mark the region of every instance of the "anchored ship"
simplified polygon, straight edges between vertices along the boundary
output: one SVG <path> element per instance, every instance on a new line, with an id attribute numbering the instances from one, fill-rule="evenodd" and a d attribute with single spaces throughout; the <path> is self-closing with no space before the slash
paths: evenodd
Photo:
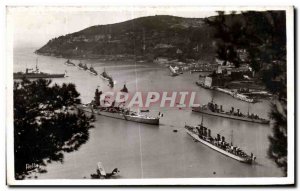
<path id="1" fill-rule="evenodd" d="M 99 76 L 104 80 L 109 82 L 108 87 L 109 85 L 112 89 L 114 86 L 114 82 L 111 76 L 109 76 L 106 72 L 104 67 L 104 70 Z"/>
<path id="2" fill-rule="evenodd" d="M 215 90 L 229 95 L 233 97 L 242 101 L 248 102 L 250 103 L 254 103 L 258 101 L 252 98 L 250 98 L 246 95 L 236 92 L 218 87 L 210 86 L 206 85 L 204 82 L 200 82 L 198 81 L 196 82 L 195 82 L 197 86 L 199 86 L 206 89 Z"/>
<path id="3" fill-rule="evenodd" d="M 220 135 L 221 134 L 217 134 L 217 137 L 212 137 L 211 134 L 211 130 L 204 126 L 203 125 L 203 117 L 200 125 L 194 126 L 185 125 L 185 129 L 187 133 L 188 134 L 194 139 L 209 147 L 214 150 L 223 154 L 229 157 L 241 162 L 250 164 L 255 161 L 256 157 L 251 153 L 251 155 L 246 154 L 243 150 L 236 146 L 233 146 L 233 143 L 228 143 L 225 141 L 225 137 Z"/>
<path id="4" fill-rule="evenodd" d="M 92 65 L 91 65 L 89 69 L 88 69 L 90 73 L 94 75 L 98 75 L 97 71 L 94 69 Z"/>
<path id="5" fill-rule="evenodd" d="M 78 109 L 88 112 L 92 112 L 91 113 L 113 118 L 142 123 L 154 125 L 159 125 L 160 116 L 156 117 L 152 117 L 132 111 L 129 108 L 119 107 L 125 103 L 119 103 L 119 105 L 115 107 L 115 101 L 110 105 L 112 106 L 101 106 L 100 101 L 100 97 L 102 93 L 103 92 L 96 89 L 95 95 L 95 99 L 89 104 L 83 105 L 85 104 L 77 105 Z"/>
<path id="6" fill-rule="evenodd" d="M 92 113 L 108 117 L 130 121 L 141 123 L 149 124 L 154 125 L 159 125 L 159 117 L 149 117 L 149 116 L 137 113 L 138 112 L 130 111 L 129 109 L 118 107 L 106 107 L 96 106 L 92 104 L 88 104 L 86 105 L 79 105 L 77 108 L 87 112 L 92 112 Z"/>
<path id="7" fill-rule="evenodd" d="M 38 67 L 38 64 L 36 64 L 35 70 L 31 68 L 26 68 L 26 72 L 21 72 L 13 73 L 13 79 L 21 79 L 25 78 L 30 79 L 49 78 L 62 78 L 66 77 L 66 72 L 63 74 L 52 74 L 41 72 Z"/>
<path id="8" fill-rule="evenodd" d="M 107 74 L 105 69 L 105 67 L 103 71 L 100 75 L 100 76 L 103 80 L 110 81 L 112 80 L 112 77 Z"/>
<path id="9" fill-rule="evenodd" d="M 84 70 L 88 70 L 88 68 L 86 64 L 82 64 L 81 62 L 78 64 L 78 68 Z"/>
<path id="10" fill-rule="evenodd" d="M 65 65 L 72 66 L 77 66 L 75 64 L 68 59 L 65 63 Z"/>
<path id="11" fill-rule="evenodd" d="M 233 106 L 230 111 L 223 111 L 223 106 L 215 103 L 214 104 L 213 100 L 207 104 L 197 107 L 192 107 L 192 111 L 197 112 L 203 113 L 211 115 L 223 117 L 233 119 L 251 122 L 259 123 L 264 124 L 268 124 L 270 121 L 266 119 L 261 118 L 256 114 L 249 114 L 249 110 L 246 116 L 243 112 L 242 114 L 238 108 L 236 112 L 235 113 L 234 108 Z"/>

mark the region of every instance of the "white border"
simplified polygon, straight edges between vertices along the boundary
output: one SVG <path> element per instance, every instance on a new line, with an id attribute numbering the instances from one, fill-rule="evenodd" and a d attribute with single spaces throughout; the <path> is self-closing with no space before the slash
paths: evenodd
<path id="1" fill-rule="evenodd" d="M 31 180 L 16 180 L 14 179 L 13 132 L 13 107 L 11 107 L 13 102 L 12 91 L 13 84 L 12 77 L 13 66 L 12 47 L 13 43 L 11 33 L 13 29 L 9 26 L 7 27 L 6 44 L 6 85 L 7 89 L 6 94 L 6 101 L 7 105 L 6 110 L 6 116 L 7 124 L 6 122 L 7 150 L 7 180 L 9 185 L 271 185 L 292 184 L 295 182 L 294 177 L 294 111 L 294 13 L 293 7 L 264 6 L 254 7 L 256 6 L 230 7 L 181 7 L 175 6 L 175 8 L 186 9 L 199 9 L 199 11 L 219 10 L 223 9 L 230 10 L 286 10 L 287 20 L 287 72 L 288 104 L 287 106 L 289 115 L 288 116 L 288 152 L 289 150 L 288 159 L 288 177 L 276 178 L 194 178 L 146 179 L 128 179 L 106 180 L 98 180 L 80 179 L 80 181 L 71 179 Z M 44 5 L 67 5 L 61 2 L 55 1 L 54 3 L 44 2 Z M 118 9 L 122 8 L 141 9 L 141 7 L 134 6 L 136 7 L 117 7 Z M 90 3 L 87 9 L 97 9 L 97 7 L 90 7 L 90 5 L 96 5 L 96 3 Z M 75 6 L 84 5 L 81 3 L 72 2 Z M 169 8 L 160 6 L 159 9 L 164 8 Z M 32 5 L 39 5 L 41 4 L 35 3 Z M 10 5 L 17 5 L 15 4 L 7 4 Z"/>

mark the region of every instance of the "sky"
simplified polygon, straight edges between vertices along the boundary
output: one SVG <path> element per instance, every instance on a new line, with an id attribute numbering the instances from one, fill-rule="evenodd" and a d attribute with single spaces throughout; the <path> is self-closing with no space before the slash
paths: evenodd
<path id="1" fill-rule="evenodd" d="M 196 8 L 168 7 L 161 8 L 155 7 L 146 7 L 142 8 L 134 7 L 129 7 L 125 8 L 119 7 L 75 7 L 9 7 L 7 11 L 7 17 L 8 35 L 12 35 L 14 43 L 14 47 L 22 47 L 26 46 L 31 47 L 40 47 L 47 43 L 52 38 L 79 31 L 88 27 L 95 25 L 100 25 L 116 23 L 144 16 L 163 15 L 169 15 L 194 18 L 201 18 L 216 15 L 215 11 Z"/>

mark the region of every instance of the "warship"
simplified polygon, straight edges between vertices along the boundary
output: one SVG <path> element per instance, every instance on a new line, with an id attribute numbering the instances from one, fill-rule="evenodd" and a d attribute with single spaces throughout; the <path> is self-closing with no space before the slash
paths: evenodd
<path id="1" fill-rule="evenodd" d="M 77 66 L 75 64 L 68 59 L 65 63 L 65 65 L 72 66 Z"/>
<path id="2" fill-rule="evenodd" d="M 104 116 L 119 119 L 141 123 L 155 125 L 159 125 L 160 116 L 160 113 L 158 117 L 152 117 L 142 114 L 138 112 L 132 111 L 128 108 L 123 107 L 119 106 L 124 104 L 125 103 L 120 103 L 116 107 L 115 101 L 112 102 L 111 106 L 104 106 L 100 104 L 100 97 L 102 93 L 103 92 L 96 89 L 95 96 L 95 98 L 91 103 L 87 104 L 81 104 L 77 106 L 78 109 L 86 112 L 90 112 L 90 113 Z"/>
<path id="3" fill-rule="evenodd" d="M 192 107 L 192 111 L 217 116 L 228 118 L 232 119 L 245 121 L 250 122 L 265 124 L 269 124 L 270 121 L 266 119 L 261 118 L 256 114 L 251 114 L 250 115 L 249 110 L 247 114 L 243 114 L 238 108 L 236 112 L 234 107 L 232 107 L 230 111 L 223 111 L 223 106 L 215 103 L 214 104 L 213 100 L 209 102 L 208 103 L 198 107 Z"/>
<path id="4" fill-rule="evenodd" d="M 137 113 L 139 112 L 130 111 L 130 109 L 118 107 L 116 106 L 109 107 L 105 107 L 97 106 L 92 103 L 84 105 L 85 104 L 82 104 L 77 106 L 78 108 L 79 109 L 86 112 L 91 112 L 91 113 L 104 116 L 129 121 L 154 125 L 159 125 L 159 117 L 151 117 L 143 114 Z"/>
<path id="5" fill-rule="evenodd" d="M 225 137 L 220 135 L 221 134 L 217 134 L 217 137 L 212 137 L 211 134 L 211 130 L 204 126 L 203 123 L 203 117 L 202 120 L 201 124 L 200 124 L 196 126 L 185 125 L 185 129 L 188 135 L 189 134 L 194 140 L 198 141 L 212 149 L 231 158 L 244 163 L 251 164 L 255 161 L 256 157 L 255 157 L 252 152 L 250 155 L 246 154 L 243 150 L 238 147 L 233 145 L 233 142 L 229 143 L 225 141 Z"/>
<path id="6" fill-rule="evenodd" d="M 90 73 L 96 76 L 97 75 L 98 75 L 97 71 L 92 67 L 94 66 L 90 66 L 90 68 L 88 69 Z"/>
<path id="7" fill-rule="evenodd" d="M 109 82 L 108 87 L 109 85 L 112 89 L 114 86 L 114 82 L 112 77 L 108 75 L 106 71 L 105 72 L 105 68 L 104 70 L 99 76 L 104 80 Z"/>
<path id="8" fill-rule="evenodd" d="M 107 74 L 105 68 L 103 71 L 99 76 L 104 80 L 108 81 L 112 81 L 112 77 Z"/>
<path id="9" fill-rule="evenodd" d="M 37 64 L 36 65 L 35 70 L 31 68 L 26 68 L 25 74 L 24 72 L 19 72 L 13 73 L 13 79 L 24 79 L 22 78 L 32 79 L 49 78 L 62 78 L 66 77 L 66 72 L 62 74 L 53 74 L 45 73 L 40 71 Z"/>
<path id="10" fill-rule="evenodd" d="M 78 68 L 84 70 L 88 70 L 88 68 L 86 64 L 83 64 L 80 62 L 79 61 Z"/>

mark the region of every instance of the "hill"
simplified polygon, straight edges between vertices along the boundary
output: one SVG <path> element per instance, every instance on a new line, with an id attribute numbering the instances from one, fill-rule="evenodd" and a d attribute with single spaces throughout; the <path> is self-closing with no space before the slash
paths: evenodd
<path id="1" fill-rule="evenodd" d="M 45 45 L 36 51 L 37 54 L 48 55 L 69 58 L 93 58 L 116 59 L 142 59 L 153 60 L 158 57 L 176 58 L 181 60 L 188 59 L 213 59 L 214 55 L 213 36 L 212 30 L 208 25 L 204 23 L 204 19 L 200 18 L 186 18 L 163 15 L 143 17 L 115 24 L 101 25 L 93 26 L 80 31 L 62 36 L 52 39 Z"/>

